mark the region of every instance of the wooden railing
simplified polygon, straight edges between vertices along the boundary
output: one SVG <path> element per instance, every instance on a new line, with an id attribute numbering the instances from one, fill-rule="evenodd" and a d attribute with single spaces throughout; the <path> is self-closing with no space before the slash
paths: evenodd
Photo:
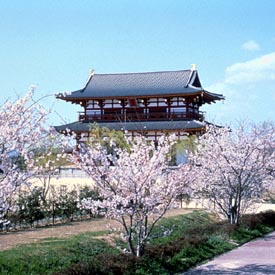
<path id="1" fill-rule="evenodd" d="M 118 113 L 106 114 L 102 115 L 96 114 L 85 115 L 84 113 L 80 113 L 79 116 L 79 121 L 83 121 L 87 122 L 91 121 L 147 121 L 151 121 L 178 120 L 184 120 L 193 119 L 197 120 L 202 121 L 204 120 L 204 116 L 202 112 L 196 113 L 198 112 L 174 112 L 172 113 L 156 112 L 146 114 L 142 113 L 129 113 L 125 115 L 125 114 Z"/>

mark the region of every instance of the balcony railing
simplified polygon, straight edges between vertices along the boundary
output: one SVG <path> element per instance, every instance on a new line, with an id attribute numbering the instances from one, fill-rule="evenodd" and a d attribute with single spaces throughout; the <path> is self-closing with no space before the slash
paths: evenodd
<path id="1" fill-rule="evenodd" d="M 108 122 L 112 121 L 154 121 L 177 120 L 186 120 L 193 119 L 197 120 L 202 121 L 204 120 L 204 116 L 202 112 L 175 112 L 171 113 L 157 112 L 153 112 L 151 113 L 146 113 L 148 114 L 140 113 L 129 113 L 125 114 L 117 113 L 106 114 L 102 115 L 98 114 L 93 114 L 85 115 L 84 113 L 80 113 L 79 116 L 79 121 L 91 122 L 98 121 L 104 121 Z"/>

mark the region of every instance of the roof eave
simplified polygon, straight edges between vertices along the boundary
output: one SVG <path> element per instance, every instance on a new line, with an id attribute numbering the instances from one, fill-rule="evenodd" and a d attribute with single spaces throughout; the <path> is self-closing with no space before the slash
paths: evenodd
<path id="1" fill-rule="evenodd" d="M 161 94 L 154 93 L 156 94 L 151 94 L 143 95 L 139 94 L 127 95 L 128 94 L 117 96 L 93 96 L 85 97 L 84 95 L 74 96 L 73 94 L 68 96 L 57 96 L 57 99 L 59 99 L 67 101 L 78 101 L 93 100 L 106 99 L 106 98 L 110 99 L 114 99 L 133 98 L 151 98 L 164 97 L 183 96 L 195 96 L 200 94 L 204 91 L 201 89 L 199 89 L 197 88 L 192 91 L 186 92 L 179 91 L 181 92 L 167 93 Z"/>
<path id="2" fill-rule="evenodd" d="M 205 90 L 203 90 L 203 92 L 204 98 L 208 98 L 210 102 L 211 101 L 214 102 L 218 100 L 225 100 L 225 97 L 221 94 L 212 93 Z"/>

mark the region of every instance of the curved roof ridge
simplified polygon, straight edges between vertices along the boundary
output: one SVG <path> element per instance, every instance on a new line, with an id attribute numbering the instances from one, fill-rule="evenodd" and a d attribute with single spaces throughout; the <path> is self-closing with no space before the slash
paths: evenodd
<path id="1" fill-rule="evenodd" d="M 146 74 L 153 74 L 168 73 L 185 72 L 192 71 L 189 69 L 185 69 L 187 70 L 172 70 L 160 71 L 156 71 L 140 72 L 128 72 L 122 73 L 124 72 L 120 73 L 96 73 L 93 75 L 100 76 L 104 76 L 109 75 L 107 76 L 116 75 L 129 75 Z"/>

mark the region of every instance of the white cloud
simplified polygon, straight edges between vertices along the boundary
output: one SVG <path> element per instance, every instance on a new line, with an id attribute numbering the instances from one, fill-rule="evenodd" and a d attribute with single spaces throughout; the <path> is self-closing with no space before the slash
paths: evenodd
<path id="1" fill-rule="evenodd" d="M 232 84 L 247 83 L 251 83 L 266 80 L 275 80 L 275 52 L 272 53 L 268 54 L 249 61 L 240 63 L 236 63 L 226 68 L 226 74 L 224 82 Z"/>
<path id="2" fill-rule="evenodd" d="M 219 124 L 229 124 L 237 120 L 249 119 L 256 122 L 258 121 L 275 120 L 275 52 L 247 61 L 233 64 L 225 69 L 225 77 L 222 82 L 214 83 L 206 89 L 215 93 L 222 93 L 225 97 L 224 104 L 217 103 L 203 108 L 207 111 L 207 116 L 211 122 L 213 120 Z"/>
<path id="3" fill-rule="evenodd" d="M 260 46 L 257 42 L 253 40 L 250 40 L 248 41 L 243 44 L 242 45 L 242 49 L 250 51 L 256 51 L 260 50 Z"/>

